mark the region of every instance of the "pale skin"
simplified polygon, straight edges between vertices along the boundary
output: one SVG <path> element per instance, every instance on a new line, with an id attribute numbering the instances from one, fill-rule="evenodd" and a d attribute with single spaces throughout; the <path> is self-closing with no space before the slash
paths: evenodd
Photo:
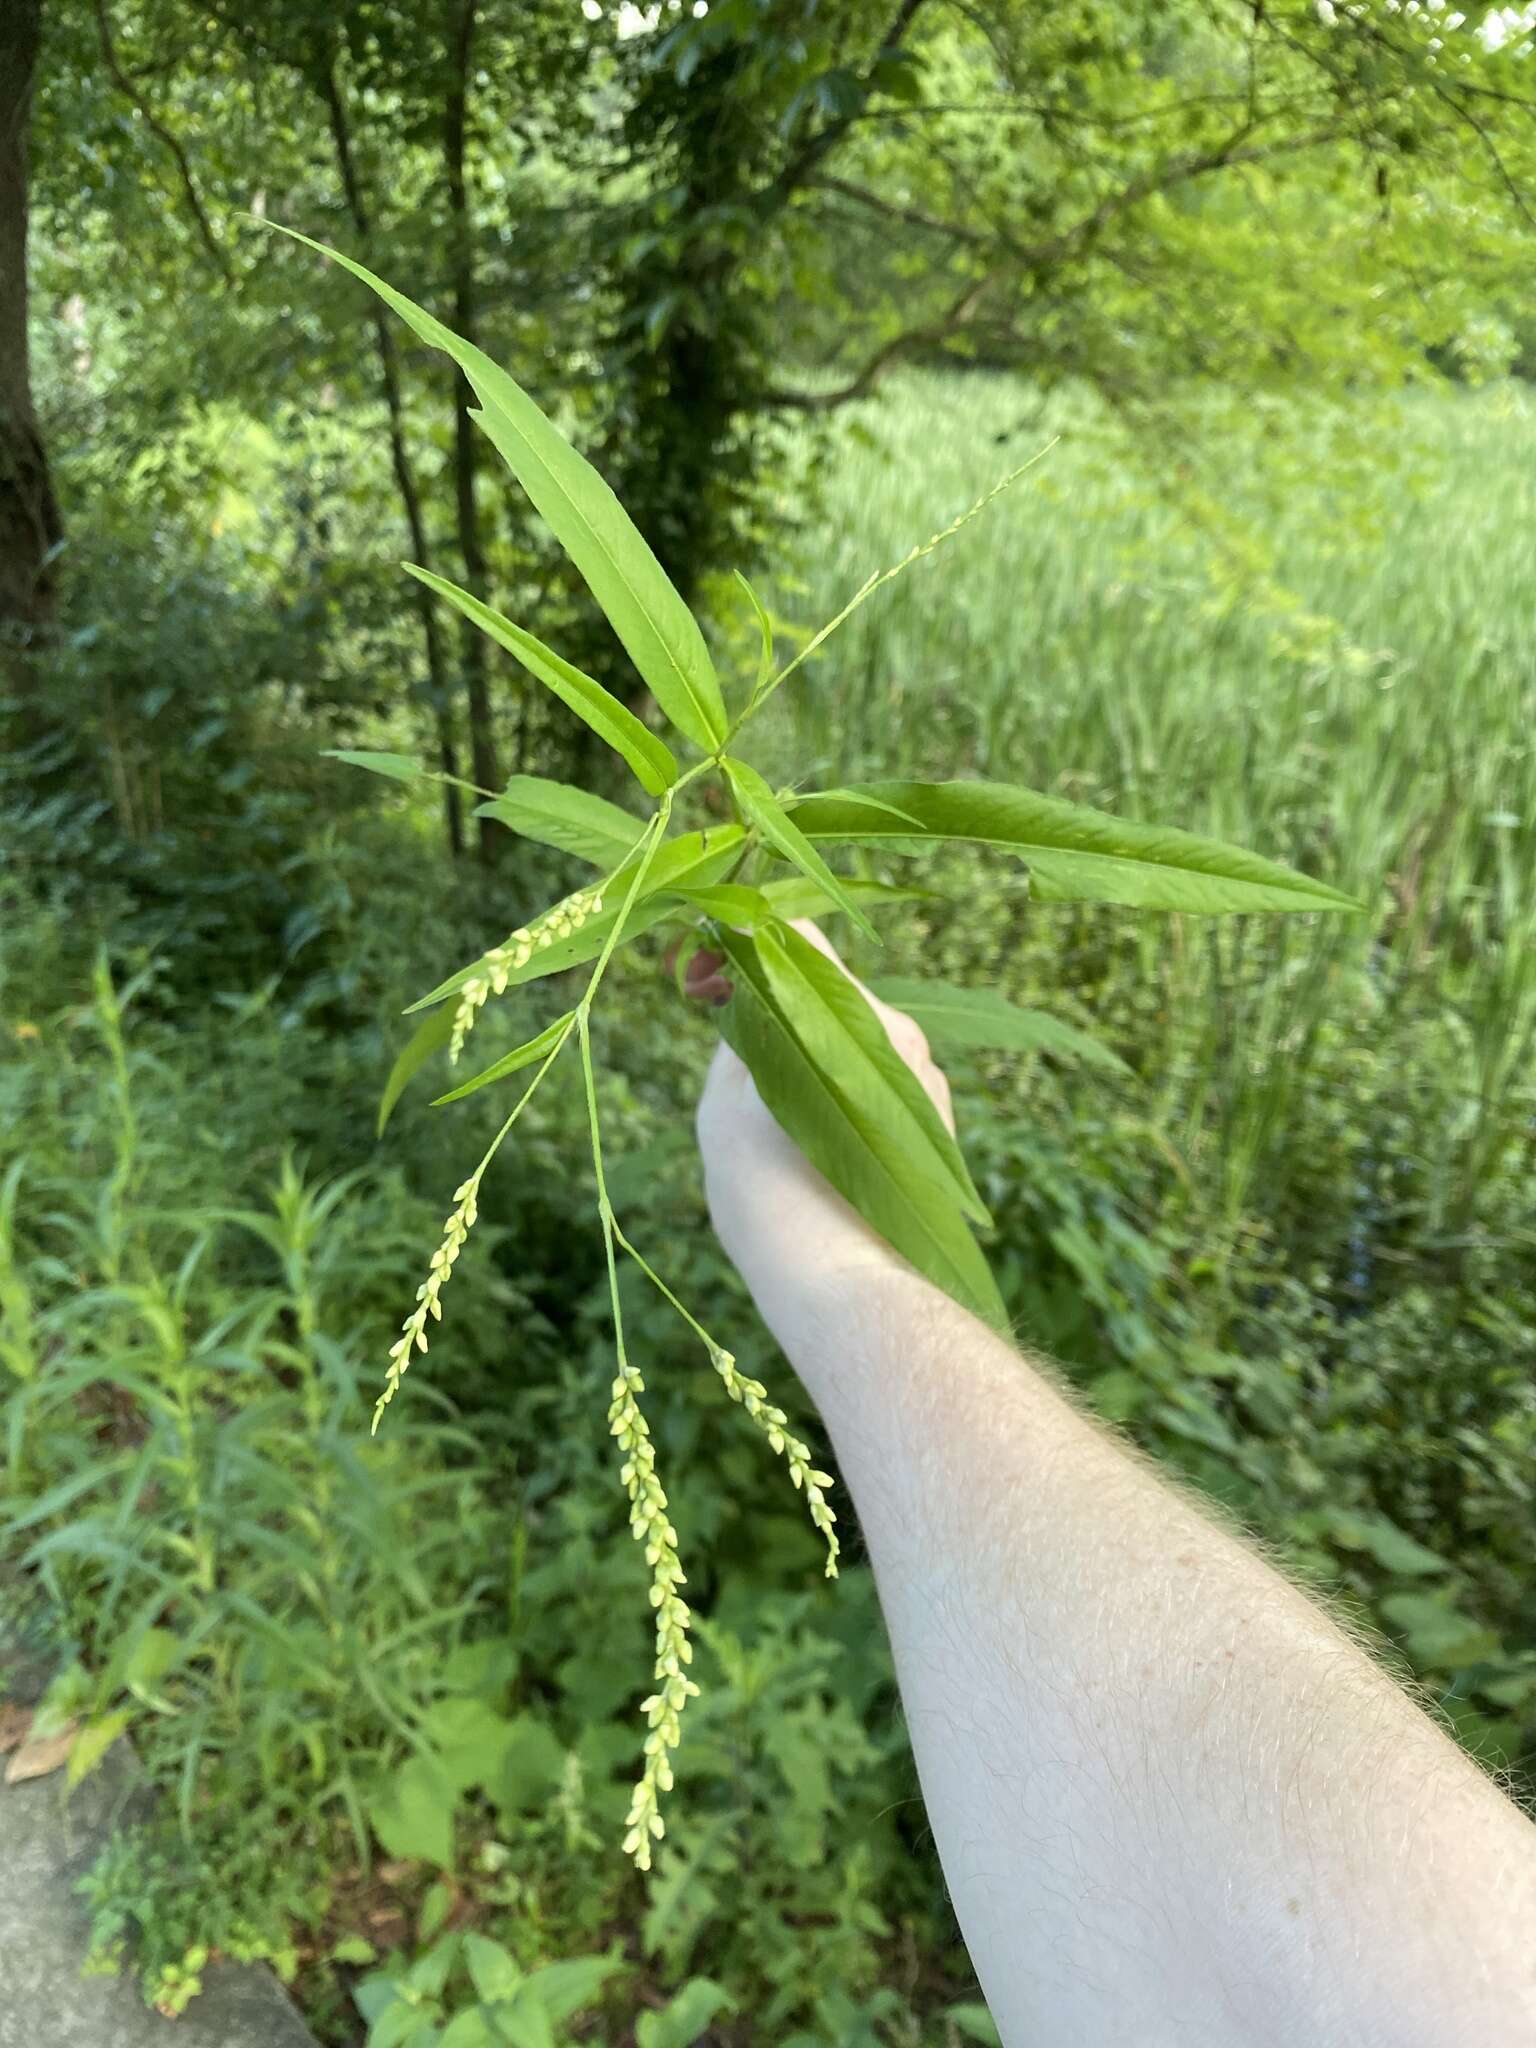
<path id="1" fill-rule="evenodd" d="M 904 1264 L 825 1183 L 770 1117 L 740 1060 L 722 1045 L 711 1067 L 697 1118 L 712 1220 L 765 1319 L 820 1409 L 875 1572 L 929 1819 L 969 1955 L 1007 2048 L 1530 2048 L 1536 2041 L 1536 1827 L 1320 1607 L 1064 1396 L 1050 1376 Z M 948 1088 L 915 1024 L 876 1002 L 890 1036 L 952 1127 Z M 689 969 L 692 992 L 718 1001 L 726 990 L 705 954 Z"/>

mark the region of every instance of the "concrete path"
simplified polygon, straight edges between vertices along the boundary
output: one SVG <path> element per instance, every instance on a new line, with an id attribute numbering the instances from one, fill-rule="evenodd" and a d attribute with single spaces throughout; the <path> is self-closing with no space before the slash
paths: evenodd
<path id="1" fill-rule="evenodd" d="M 267 1969 L 216 1962 L 203 1972 L 205 1989 L 179 2020 L 167 2021 L 145 2005 L 138 1987 L 125 1977 L 81 1979 L 80 1969 L 88 1944 L 87 1908 L 71 1888 L 99 1851 L 111 1829 L 144 1800 L 131 1750 L 121 1741 L 65 1803 L 63 1771 L 11 1786 L 0 1785 L 0 2048 L 316 2048 L 311 2035 L 274 1975 Z M 0 1696 L 35 1699 L 40 1687 L 35 1666 L 25 1674 L 15 1646 L 0 1639 Z"/>

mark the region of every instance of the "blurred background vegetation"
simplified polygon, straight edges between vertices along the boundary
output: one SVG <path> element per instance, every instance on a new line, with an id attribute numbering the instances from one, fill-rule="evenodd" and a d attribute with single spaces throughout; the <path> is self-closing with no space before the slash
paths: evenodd
<path id="1" fill-rule="evenodd" d="M 120 1834 L 87 1881 L 96 1957 L 179 2010 L 210 1952 L 272 1958 L 333 2043 L 917 2044 L 994 2039 L 942 1898 L 866 1570 L 828 1589 L 794 1498 L 651 1298 L 630 1304 L 700 1615 L 701 1668 L 667 1844 L 648 1883 L 618 1855 L 648 1619 L 605 1432 L 607 1308 L 575 1099 L 542 1092 L 488 1183 L 446 1331 L 373 1441 L 366 1428 L 387 1345 L 483 1125 L 483 1105 L 403 1106 L 379 1143 L 373 1113 L 409 1000 L 570 884 L 562 863 L 442 797 L 352 774 L 322 749 L 386 746 L 494 790 L 511 771 L 605 781 L 580 727 L 396 569 L 404 555 L 483 592 L 633 700 L 639 687 L 542 527 L 477 448 L 452 379 L 339 272 L 259 225 L 280 219 L 359 255 L 508 364 L 603 469 L 704 619 L 726 677 L 750 677 L 756 632 L 730 572 L 751 572 L 787 645 L 1038 447 L 1050 452 L 985 518 L 875 601 L 775 700 L 771 746 L 786 777 L 989 774 L 1240 841 L 1359 893 L 1360 919 L 1180 919 L 1030 906 L 997 865 L 946 853 L 952 903 L 891 916 L 884 970 L 989 982 L 1096 1034 L 1103 1058 L 957 1058 L 957 1098 L 1017 1327 L 1155 1455 L 1227 1505 L 1362 1624 L 1468 1744 L 1528 1798 L 1536 1759 L 1536 628 L 1532 58 L 1526 11 L 1405 4 L 926 0 L 717 0 L 689 11 L 561 0 L 12 0 L 0 23 L 0 1286 L 5 1612 L 58 1651 L 49 1714 L 78 1717 L 75 1777 L 126 1730 L 161 1792 L 155 1820 Z M 794 1398 L 703 1218 L 690 1114 L 711 1037 L 643 946 L 616 962 L 600 1026 L 616 1202 L 751 1369 Z"/>

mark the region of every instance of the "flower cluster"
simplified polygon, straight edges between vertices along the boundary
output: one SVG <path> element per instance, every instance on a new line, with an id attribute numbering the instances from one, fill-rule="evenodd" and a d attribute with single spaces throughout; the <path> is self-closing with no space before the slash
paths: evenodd
<path id="1" fill-rule="evenodd" d="M 429 1346 L 425 1327 L 429 1316 L 441 1321 L 440 1293 L 478 1216 L 478 1191 L 484 1164 L 455 1190 L 455 1207 L 445 1220 L 443 1239 L 432 1258 L 427 1278 L 417 1290 L 416 1306 L 402 1325 L 402 1334 L 389 1351 L 390 1362 L 384 1386 L 373 1410 L 372 1429 L 377 1431 L 383 1412 L 395 1394 L 416 1348 L 425 1353 Z"/>
<path id="2" fill-rule="evenodd" d="M 514 931 L 502 945 L 487 952 L 477 964 L 477 969 L 464 983 L 454 1017 L 449 1044 L 449 1064 L 456 1064 L 478 1013 L 490 996 L 504 993 L 511 975 L 526 966 L 536 953 L 576 932 L 604 907 L 602 897 L 595 891 L 578 891 L 562 900 L 528 926 Z"/>
<path id="3" fill-rule="evenodd" d="M 830 1475 L 813 1467 L 809 1447 L 790 1432 L 785 1411 L 767 1401 L 764 1384 L 739 1372 L 732 1354 L 710 1341 L 709 1356 L 730 1397 L 741 1405 L 766 1437 L 772 1450 L 786 1459 L 794 1485 L 804 1494 L 812 1521 L 825 1539 L 828 1550 L 826 1577 L 837 1577 L 840 1546 L 835 1528 L 836 1516 L 826 1500 L 825 1489 L 833 1483 Z"/>
<path id="4" fill-rule="evenodd" d="M 693 1658 L 687 1634 L 691 1612 L 676 1589 L 684 1583 L 675 1531 L 668 1517 L 666 1496 L 656 1476 L 653 1441 L 636 1397 L 645 1388 L 641 1373 L 621 1358 L 609 1408 L 610 1429 L 625 1457 L 621 1475 L 631 1505 L 630 1526 L 652 1572 L 651 1603 L 656 1612 L 654 1692 L 641 1706 L 649 1727 L 644 1743 L 645 1762 L 628 1811 L 623 1847 L 642 1871 L 651 1868 L 651 1844 L 665 1834 L 658 1799 L 674 1785 L 669 1754 L 679 1743 L 681 1711 L 699 1689 L 683 1669 Z"/>

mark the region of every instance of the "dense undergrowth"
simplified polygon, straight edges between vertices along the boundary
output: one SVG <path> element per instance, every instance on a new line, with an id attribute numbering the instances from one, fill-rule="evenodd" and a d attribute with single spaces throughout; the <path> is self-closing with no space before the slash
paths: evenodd
<path id="1" fill-rule="evenodd" d="M 0 938 L 0 1118 L 8 1135 L 0 1245 L 8 1600 L 63 1652 L 51 1708 L 81 1717 L 76 1771 L 127 1729 L 163 1795 L 157 1824 L 119 1839 L 90 1882 L 100 1961 L 131 1958 L 159 2003 L 183 2004 L 208 1951 L 272 1956 L 329 2038 L 460 2047 L 487 2038 L 483 2001 L 526 2042 L 891 2044 L 989 2039 L 929 1849 L 867 1570 L 824 1586 L 815 1538 L 770 1460 L 652 1298 L 626 1290 L 696 1596 L 704 1689 L 679 1758 L 673 1832 L 647 1885 L 612 1850 L 633 1764 L 633 1684 L 646 1663 L 643 1588 L 604 1427 L 608 1312 L 573 1095 L 541 1093 L 488 1186 L 447 1335 L 371 1441 L 367 1416 L 402 1300 L 460 1169 L 474 1107 L 403 1105 L 382 1144 L 370 1134 L 401 1004 L 547 896 L 550 875 L 508 864 L 464 889 L 404 797 L 328 836 L 302 829 L 304 776 L 285 766 L 283 917 L 235 918 L 236 945 L 167 855 L 151 891 L 107 860 L 47 862 L 36 804 Z M 1030 907 L 1003 869 L 954 852 L 953 908 L 918 904 L 892 917 L 881 971 L 989 981 L 1096 1033 L 1119 1065 L 980 1055 L 953 1062 L 958 1101 L 1004 1291 L 1023 1337 L 1059 1358 L 1087 1396 L 1367 1624 L 1470 1744 L 1527 1792 L 1536 1755 L 1533 1030 L 1536 1025 L 1536 731 L 1526 405 L 1502 391 L 1406 410 L 1357 473 L 1345 425 L 1324 419 L 1229 491 L 1219 530 L 1174 513 L 1073 414 L 1041 481 L 849 627 L 784 712 L 831 779 L 877 771 L 1008 773 L 1106 807 L 1159 815 L 1322 870 L 1372 905 L 1365 919 L 1215 924 Z M 616 964 L 602 1050 L 613 1198 L 787 1406 L 798 1404 L 705 1225 L 690 1114 L 711 1031 L 640 956 Z M 980 380 L 909 387 L 831 471 L 836 546 L 777 605 L 810 616 L 976 493 L 1027 401 Z"/>

